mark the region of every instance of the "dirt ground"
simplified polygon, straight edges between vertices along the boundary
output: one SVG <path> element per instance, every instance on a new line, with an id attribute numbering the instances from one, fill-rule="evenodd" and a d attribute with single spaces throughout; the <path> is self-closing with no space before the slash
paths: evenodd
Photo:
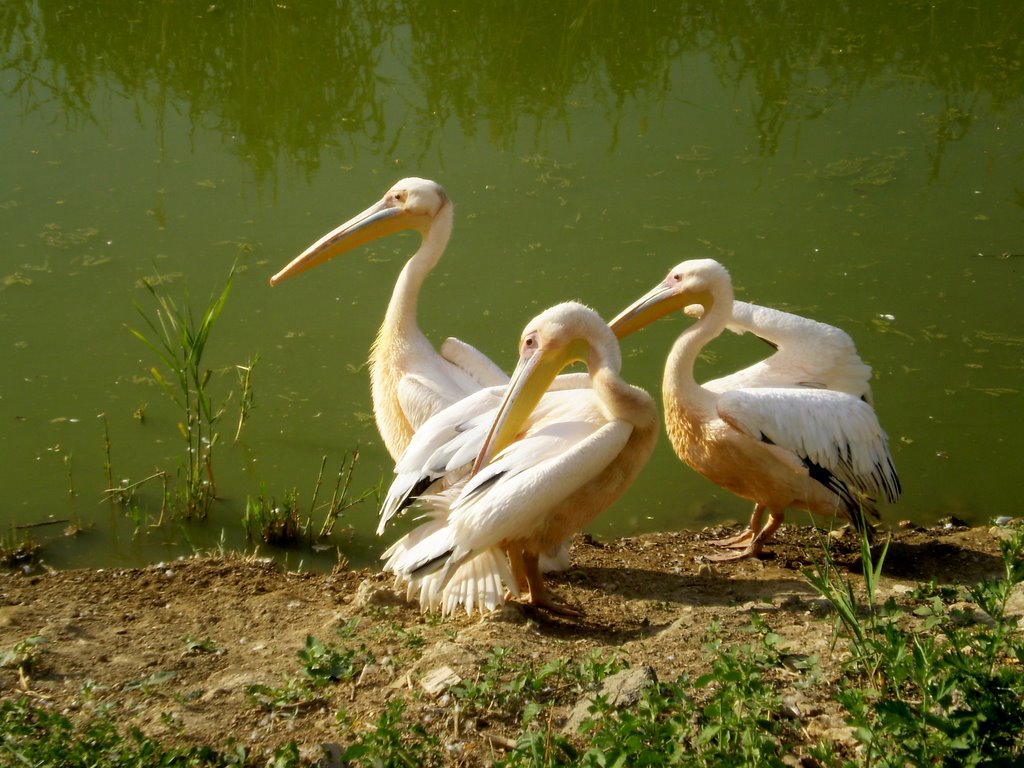
<path id="1" fill-rule="evenodd" d="M 464 679 L 478 674 L 482 658 L 496 647 L 507 648 L 514 663 L 528 665 L 559 657 L 583 658 L 595 651 L 637 668 L 648 664 L 663 681 L 688 671 L 694 678 L 709 669 L 704 635 L 713 622 L 725 644 L 749 642 L 750 613 L 757 611 L 793 652 L 817 656 L 823 671 L 834 670 L 839 656 L 827 607 L 801 574 L 820 550 L 820 534 L 807 527 L 786 525 L 762 560 L 706 564 L 707 540 L 723 531 L 663 533 L 600 543 L 583 536 L 574 541 L 572 569 L 550 578 L 557 593 L 585 610 L 586 618 L 574 620 L 512 605 L 488 617 L 425 618 L 391 589 L 391 580 L 378 572 L 338 570 L 330 574 L 284 573 L 272 564 L 239 557 L 187 559 L 145 568 L 0 575 L 0 654 L 33 635 L 46 637 L 30 675 L 19 675 L 14 667 L 0 669 L 2 696 L 29 695 L 74 715 L 108 708 L 117 720 L 171 744 L 243 744 L 258 752 L 294 740 L 311 759 L 320 753 L 320 745 L 344 742 L 335 714 L 341 709 L 355 722 L 370 723 L 391 696 L 406 697 L 412 717 L 436 709 L 444 691 L 424 691 L 432 672 L 445 666 Z M 905 528 L 894 532 L 887 558 L 882 595 L 906 596 L 919 582 L 970 583 L 1002 571 L 993 531 L 949 525 L 927 530 Z M 263 708 L 246 692 L 254 684 L 279 687 L 302 669 L 297 653 L 309 635 L 342 645 L 334 628 L 354 618 L 359 622 L 352 640 L 366 646 L 376 661 L 355 681 L 330 686 L 310 705 L 284 711 Z M 827 702 L 803 702 L 804 725 L 810 737 L 849 738 Z M 488 740 L 489 749 L 515 736 L 514 724 L 497 721 L 455 726 L 464 742 Z M 859 547 L 840 537 L 832 549 L 844 573 L 859 573 Z"/>

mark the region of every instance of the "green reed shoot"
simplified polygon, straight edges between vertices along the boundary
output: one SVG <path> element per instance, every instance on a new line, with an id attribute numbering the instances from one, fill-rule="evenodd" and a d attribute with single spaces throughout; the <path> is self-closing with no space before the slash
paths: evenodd
<path id="1" fill-rule="evenodd" d="M 114 487 L 112 460 L 112 444 L 109 431 L 109 424 L 106 413 L 99 414 L 103 424 L 104 441 L 103 445 L 104 451 L 104 467 L 106 476 L 108 493 L 113 504 L 114 498 L 112 494 Z"/>
<path id="2" fill-rule="evenodd" d="M 132 334 L 146 345 L 157 357 L 163 369 L 154 365 L 149 371 L 153 379 L 180 410 L 179 430 L 186 444 L 184 487 L 180 495 L 185 516 L 205 517 L 216 494 L 212 455 L 219 436 L 215 427 L 223 414 L 226 401 L 215 407 L 208 390 L 212 370 L 204 366 L 203 360 L 210 334 L 223 308 L 229 294 L 235 270 L 233 265 L 221 292 L 212 296 L 198 322 L 189 307 L 181 307 L 168 295 L 158 290 L 156 284 L 146 281 L 145 286 L 157 304 L 153 317 L 136 304 L 136 308 L 148 327 L 151 335 L 130 328 Z"/>
<path id="3" fill-rule="evenodd" d="M 234 442 L 238 442 L 245 422 L 249 413 L 254 406 L 254 394 L 252 386 L 252 373 L 259 360 L 259 354 L 255 354 L 246 365 L 235 365 L 238 373 L 241 392 L 238 421 L 234 438 Z"/>
<path id="4" fill-rule="evenodd" d="M 324 538 L 329 537 L 339 516 L 344 512 L 360 503 L 372 495 L 376 495 L 379 502 L 380 492 L 380 484 L 365 491 L 356 498 L 348 498 L 354 470 L 359 458 L 359 450 L 358 445 L 351 453 L 344 456 L 340 465 L 334 490 L 330 502 L 328 503 L 323 523 L 320 530 L 319 537 Z M 317 488 L 320 482 L 318 477 Z"/>

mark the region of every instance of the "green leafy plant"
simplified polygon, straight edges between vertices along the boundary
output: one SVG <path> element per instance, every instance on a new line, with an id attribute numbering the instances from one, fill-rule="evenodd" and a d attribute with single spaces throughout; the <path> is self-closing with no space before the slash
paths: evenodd
<path id="1" fill-rule="evenodd" d="M 185 647 L 184 654 L 216 654 L 222 652 L 208 636 L 201 639 L 194 638 L 186 636 L 181 639 Z"/>
<path id="2" fill-rule="evenodd" d="M 1001 578 L 981 581 L 961 595 L 945 590 L 918 596 L 921 603 L 909 614 L 891 598 L 879 605 L 877 587 L 886 549 L 872 566 L 867 541 L 862 542 L 865 601 L 858 601 L 851 581 L 840 574 L 826 552 L 826 560 L 807 576 L 813 586 L 836 607 L 837 631 L 847 638 L 853 650 L 847 671 L 851 679 L 863 684 L 839 686 L 835 697 L 845 708 L 857 739 L 863 744 L 862 765 L 1007 765 L 1024 760 L 1024 708 L 1024 640 L 1005 610 L 1012 590 L 1024 581 L 1024 527 L 1017 526 L 999 544 L 1005 572 Z M 975 603 L 980 615 L 950 608 L 945 602 L 963 596 Z"/>
<path id="3" fill-rule="evenodd" d="M 29 637 L 16 643 L 12 648 L 0 653 L 0 667 L 16 669 L 23 681 L 38 667 L 43 645 L 47 644 L 47 638 L 38 635 Z"/>
<path id="4" fill-rule="evenodd" d="M 756 640 L 734 647 L 723 646 L 712 626 L 705 644 L 710 671 L 693 681 L 685 674 L 671 682 L 653 683 L 644 688 L 635 707 L 614 707 L 603 697 L 595 698 L 590 718 L 583 726 L 590 747 L 574 760 L 550 764 L 592 766 L 653 766 L 680 764 L 704 766 L 747 765 L 782 766 L 784 757 L 794 745 L 805 742 L 797 723 L 782 717 L 783 680 L 778 676 L 784 659 L 779 648 L 780 639 L 757 614 L 752 614 L 750 630 Z M 809 685 L 817 679 L 810 673 L 798 684 Z M 808 673 L 817 670 L 812 659 L 805 664 Z"/>
<path id="5" fill-rule="evenodd" d="M 406 703 L 400 699 L 392 699 L 378 716 L 373 728 L 357 733 L 354 740 L 341 755 L 341 761 L 346 764 L 376 768 L 380 766 L 403 766 L 407 768 L 417 768 L 442 764 L 442 757 L 436 736 L 432 735 L 418 722 L 410 722 L 405 716 Z"/>
<path id="6" fill-rule="evenodd" d="M 303 665 L 298 676 L 286 678 L 281 686 L 252 685 L 246 690 L 251 699 L 267 709 L 295 709 L 321 701 L 323 689 L 334 683 L 357 679 L 367 664 L 373 663 L 374 657 L 362 644 L 356 648 L 341 648 L 331 642 L 325 643 L 309 634 L 303 648 L 296 652 Z"/>
<path id="7" fill-rule="evenodd" d="M 304 648 L 299 650 L 297 654 L 303 666 L 301 671 L 310 680 L 313 687 L 318 688 L 332 683 L 356 678 L 367 664 L 373 662 L 373 655 L 361 644 L 358 649 L 343 649 L 330 642 L 326 644 L 310 634 L 306 639 Z"/>
<path id="8" fill-rule="evenodd" d="M 0 764 L 23 766 L 59 766 L 63 768 L 91 768 L 95 766 L 114 768 L 134 766 L 162 766 L 166 768 L 224 768 L 251 765 L 250 757 L 244 747 L 238 746 L 231 750 L 219 751 L 207 746 L 182 748 L 167 747 L 134 728 L 122 735 L 113 721 L 105 716 L 93 718 L 79 724 L 73 723 L 67 716 L 25 699 L 2 699 L 0 707 Z M 281 768 L 300 765 L 298 759 L 281 764 Z"/>

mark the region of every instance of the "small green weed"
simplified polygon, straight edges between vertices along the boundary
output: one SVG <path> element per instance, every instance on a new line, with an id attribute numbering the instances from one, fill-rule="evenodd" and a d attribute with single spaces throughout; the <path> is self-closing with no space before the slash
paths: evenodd
<path id="1" fill-rule="evenodd" d="M 38 667 L 43 647 L 48 642 L 45 637 L 36 635 L 17 642 L 11 649 L 0 653 L 0 668 L 15 668 L 24 681 Z"/>
<path id="2" fill-rule="evenodd" d="M 382 766 L 404 766 L 408 768 L 442 765 L 441 753 L 437 737 L 431 734 L 418 722 L 411 722 L 404 717 L 406 705 L 402 699 L 391 699 L 378 717 L 372 729 L 357 733 L 354 741 L 341 756 L 342 763 L 375 768 Z"/>
<path id="3" fill-rule="evenodd" d="M 239 415 L 234 438 L 235 443 L 239 441 L 242 430 L 250 412 L 255 404 L 255 397 L 252 385 L 252 374 L 260 358 L 258 353 L 248 360 L 247 365 L 236 365 L 239 379 L 240 395 Z"/>
<path id="4" fill-rule="evenodd" d="M 161 766 L 165 768 L 240 768 L 251 763 L 244 747 L 238 746 L 228 751 L 220 751 L 207 747 L 170 748 L 132 728 L 125 737 L 121 735 L 113 721 L 105 717 L 98 717 L 76 726 L 65 716 L 25 699 L 0 699 L 0 720 L 3 738 L 0 742 L 0 763 L 7 765 L 71 768 L 91 768 L 98 765 L 107 768 L 132 768 L 136 766 Z M 280 766 L 298 766 L 300 761 L 296 760 Z"/>
<path id="5" fill-rule="evenodd" d="M 279 504 L 275 498 L 268 498 L 262 492 L 255 499 L 248 497 L 242 520 L 247 539 L 251 542 L 258 538 L 271 545 L 285 545 L 294 543 L 301 537 L 303 525 L 299 517 L 298 506 L 298 491 L 293 488 L 285 494 L 283 503 Z"/>
<path id="6" fill-rule="evenodd" d="M 373 655 L 361 644 L 358 649 L 341 649 L 332 643 L 324 643 L 311 635 L 306 638 L 305 647 L 296 653 L 303 665 L 302 673 L 311 681 L 313 687 L 318 688 L 336 682 L 355 679 L 367 664 L 373 663 Z"/>
<path id="7" fill-rule="evenodd" d="M 18 568 L 31 566 L 38 562 L 41 546 L 29 536 L 11 526 L 0 537 L 0 567 L 9 568 Z"/>
<path id="8" fill-rule="evenodd" d="M 324 519 L 319 532 L 320 538 L 325 538 L 331 535 L 339 517 L 346 511 L 354 507 L 369 498 L 373 497 L 378 507 L 381 501 L 383 477 L 374 487 L 365 490 L 358 496 L 350 497 L 351 485 L 355 468 L 359 460 L 360 454 L 358 444 L 351 454 L 343 456 L 337 475 L 331 498 L 325 506 Z M 315 510 L 315 503 L 324 466 L 322 463 L 321 470 L 313 496 L 313 508 L 311 512 L 311 518 Z"/>
<path id="9" fill-rule="evenodd" d="M 187 636 L 181 638 L 185 648 L 183 653 L 187 655 L 192 654 L 218 654 L 222 652 L 208 636 L 200 640 Z"/>
<path id="10" fill-rule="evenodd" d="M 304 647 L 296 653 L 302 664 L 299 676 L 286 678 L 280 687 L 267 686 L 259 684 L 250 685 L 246 692 L 253 701 L 268 709 L 296 709 L 322 700 L 322 690 L 331 684 L 358 679 L 366 665 L 374 663 L 374 656 L 361 644 L 356 648 L 340 648 L 333 643 L 325 643 L 311 635 L 307 635 Z"/>

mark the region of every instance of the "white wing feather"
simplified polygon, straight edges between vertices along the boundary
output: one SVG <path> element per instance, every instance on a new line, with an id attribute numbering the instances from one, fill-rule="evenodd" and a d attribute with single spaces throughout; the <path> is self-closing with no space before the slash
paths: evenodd
<path id="1" fill-rule="evenodd" d="M 456 338 L 450 336 L 440 346 L 440 354 L 443 358 L 463 371 L 475 380 L 479 387 L 488 387 L 508 384 L 509 378 L 502 369 L 483 353 L 471 345 Z"/>
<path id="2" fill-rule="evenodd" d="M 625 422 L 600 422 L 598 401 L 590 389 L 570 389 L 547 393 L 528 421 L 526 433 L 467 482 L 469 466 L 483 442 L 504 388 L 497 388 L 497 393 L 477 393 L 473 402 L 441 412 L 420 429 L 396 468 L 399 473 L 381 513 L 393 514 L 388 505 L 398 498 L 444 464 L 448 474 L 439 476 L 428 492 L 419 494 L 420 504 L 427 511 L 421 524 L 384 552 L 385 570 L 393 572 L 406 583 L 409 599 L 418 598 L 422 608 L 449 614 L 461 604 L 467 612 L 492 610 L 503 602 L 505 588 L 519 595 L 505 552 L 496 546 L 559 500 L 591 480 L 622 450 L 633 428 Z M 563 459 L 568 450 L 574 458 L 570 467 Z M 495 407 L 484 408 L 490 397 Z M 467 463 L 456 466 L 463 457 Z"/>
<path id="3" fill-rule="evenodd" d="M 743 388 L 784 387 L 818 388 L 844 392 L 872 403 L 870 383 L 872 371 L 860 358 L 852 339 L 845 331 L 830 325 L 779 310 L 734 300 L 731 320 L 727 327 L 737 334 L 752 333 L 777 349 L 771 356 L 735 373 L 701 384 L 705 388 L 717 393 Z"/>
<path id="4" fill-rule="evenodd" d="M 378 535 L 382 532 L 389 521 L 408 504 L 411 495 L 417 496 L 430 491 L 433 484 L 442 479 L 449 486 L 465 472 L 483 445 L 489 425 L 504 395 L 505 386 L 498 386 L 480 390 L 440 411 L 424 423 L 416 432 L 394 468 L 396 476 L 381 507 Z"/>
<path id="5" fill-rule="evenodd" d="M 851 488 L 875 498 L 883 496 L 894 502 L 899 495 L 900 487 L 887 445 L 887 438 L 872 407 L 859 398 L 844 393 L 817 389 L 760 388 L 734 390 L 720 394 L 717 407 L 719 416 L 730 425 L 746 434 L 788 450 L 826 470 Z"/>
<path id="6" fill-rule="evenodd" d="M 589 422 L 558 423 L 543 428 L 518 440 L 496 457 L 464 486 L 450 508 L 448 521 L 458 545 L 452 559 L 457 563 L 459 551 L 474 552 L 494 546 L 507 539 L 514 539 L 518 531 L 533 529 L 552 506 L 592 480 L 622 451 L 632 432 L 632 425 L 623 421 L 612 421 L 599 425 Z M 564 459 L 571 454 L 571 463 Z"/>

